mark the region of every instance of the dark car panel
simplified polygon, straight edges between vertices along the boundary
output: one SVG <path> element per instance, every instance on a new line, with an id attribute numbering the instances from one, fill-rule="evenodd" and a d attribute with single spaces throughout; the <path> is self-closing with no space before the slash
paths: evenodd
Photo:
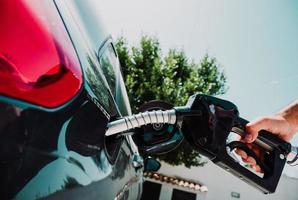
<path id="1" fill-rule="evenodd" d="M 108 122 L 122 116 L 131 114 L 130 107 L 124 84 L 118 59 L 111 38 L 104 30 L 97 12 L 93 12 L 94 1 L 47 1 L 48 4 L 52 4 L 62 21 L 71 40 L 82 68 L 84 82 L 81 90 L 73 99 L 56 109 L 48 110 L 41 107 L 28 105 L 24 102 L 16 105 L 14 99 L 0 104 L 0 135 L 1 177 L 4 187 L 1 187 L 1 199 L 37 199 L 42 198 L 55 199 L 139 199 L 142 189 L 142 165 L 133 166 L 133 160 L 139 157 L 138 151 L 130 136 L 114 137 L 105 137 L 106 126 Z"/>

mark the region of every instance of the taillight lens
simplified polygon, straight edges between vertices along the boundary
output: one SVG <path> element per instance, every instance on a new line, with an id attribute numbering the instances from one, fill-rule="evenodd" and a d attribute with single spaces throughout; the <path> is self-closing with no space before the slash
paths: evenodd
<path id="1" fill-rule="evenodd" d="M 76 55 L 75 51 L 56 8 L 52 1 L 7 0 L 0 1 L 0 94 L 6 96 L 49 108 L 57 107 L 67 102 L 78 93 L 82 84 L 82 73 L 80 68 L 80 64 Z"/>

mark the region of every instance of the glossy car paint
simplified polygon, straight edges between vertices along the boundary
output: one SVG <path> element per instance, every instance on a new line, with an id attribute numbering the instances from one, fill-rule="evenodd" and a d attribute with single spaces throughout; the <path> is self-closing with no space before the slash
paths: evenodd
<path id="1" fill-rule="evenodd" d="M 79 92 L 82 84 L 82 74 L 78 60 L 74 49 L 60 17 L 54 9 L 47 9 L 46 3 L 29 1 L 28 0 L 18 1 L 13 0 L 11 1 L 2 1 L 0 8 L 1 17 L 0 20 L 1 30 L 0 45 L 0 62 L 2 67 L 0 69 L 0 93 L 15 98 L 50 108 L 56 107 L 63 104 L 68 101 Z"/>
<path id="2" fill-rule="evenodd" d="M 105 128 L 108 121 L 120 116 L 131 114 L 131 112 L 118 61 L 113 63 L 113 74 L 103 68 L 105 64 L 99 62 L 104 55 L 111 54 L 113 47 L 112 40 L 104 30 L 92 1 L 43 1 L 49 8 L 57 11 L 66 28 L 81 65 L 84 77 L 84 81 L 81 91 L 69 102 L 55 109 L 48 109 L 13 100 L 2 96 L 0 109 L 1 157 L 1 175 L 4 187 L 1 188 L 1 199 L 36 199 L 40 198 L 53 199 L 134 199 L 140 198 L 142 187 L 142 165 L 134 165 L 133 160 L 140 159 L 136 146 L 129 136 L 120 138 L 104 138 Z"/>

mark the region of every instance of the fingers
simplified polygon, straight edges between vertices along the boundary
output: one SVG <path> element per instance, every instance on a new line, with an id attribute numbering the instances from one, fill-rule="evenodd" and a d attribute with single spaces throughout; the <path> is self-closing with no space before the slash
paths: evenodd
<path id="1" fill-rule="evenodd" d="M 257 166 L 253 166 L 254 170 L 257 172 L 261 173 L 262 171 L 262 170 L 259 165 L 255 165 Z"/>
<path id="2" fill-rule="evenodd" d="M 235 152 L 240 156 L 241 156 L 242 159 L 247 159 L 247 157 L 248 157 L 246 152 L 240 149 L 236 149 Z"/>
<path id="3" fill-rule="evenodd" d="M 252 157 L 248 156 L 245 160 L 244 158 L 245 162 L 246 162 L 252 166 L 256 166 L 257 165 L 256 160 Z"/>
<path id="4" fill-rule="evenodd" d="M 271 132 L 272 132 L 271 130 L 275 128 L 277 120 L 272 117 L 272 118 L 267 117 L 263 117 L 261 118 L 260 118 L 247 124 L 246 127 L 247 134 L 245 137 L 245 142 L 250 143 L 251 143 L 257 138 L 259 131 L 264 130 Z"/>
<path id="5" fill-rule="evenodd" d="M 236 153 L 242 158 L 242 160 L 257 172 L 260 173 L 262 172 L 262 170 L 253 157 L 249 156 L 248 156 L 246 152 L 240 149 L 236 149 L 235 152 Z M 255 145 L 250 143 L 245 144 L 262 160 L 264 159 L 264 152 L 259 148 Z"/>
<path id="6" fill-rule="evenodd" d="M 247 156 L 247 155 L 244 151 L 237 149 L 236 152 L 240 157 L 241 155 L 241 157 L 245 163 L 249 164 L 256 172 L 262 172 L 262 170 L 259 165 L 258 165 L 256 161 L 253 157 Z"/>
<path id="7" fill-rule="evenodd" d="M 286 141 L 290 141 L 293 136 L 293 132 L 291 127 L 290 125 L 285 118 L 279 115 L 270 115 L 272 116 L 263 117 L 251 122 L 246 125 L 246 130 L 247 134 L 244 139 L 244 141 L 248 143 L 252 143 L 257 137 L 260 130 L 265 130 L 271 133 L 276 135 L 280 138 Z"/>
<path id="8" fill-rule="evenodd" d="M 264 119 L 261 119 L 254 121 L 247 124 L 246 126 L 246 130 L 247 134 L 244 139 L 245 141 L 246 142 L 251 143 L 257 138 L 259 130 L 260 131 L 263 127 L 264 129 Z"/>
<path id="9" fill-rule="evenodd" d="M 241 152 L 242 153 L 238 152 L 240 153 L 239 155 L 242 157 L 243 161 L 251 166 L 251 168 L 252 168 L 257 172 L 261 173 L 262 171 L 261 167 L 259 166 L 254 158 L 246 155 L 246 158 L 241 156 L 240 154 L 243 153 Z"/>
<path id="10" fill-rule="evenodd" d="M 247 159 L 244 159 L 244 161 L 252 167 L 255 171 L 260 173 L 263 172 L 261 168 L 256 162 L 256 161 L 253 157 L 249 157 L 248 155 Z"/>

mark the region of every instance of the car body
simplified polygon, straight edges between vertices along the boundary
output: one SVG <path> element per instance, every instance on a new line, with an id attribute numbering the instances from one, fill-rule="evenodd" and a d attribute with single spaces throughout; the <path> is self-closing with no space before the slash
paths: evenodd
<path id="1" fill-rule="evenodd" d="M 132 114 L 122 75 L 119 62 L 111 36 L 104 30 L 97 10 L 95 1 L 70 1 L 66 0 L 52 1 L 7 0 L 0 3 L 1 16 L 0 45 L 0 127 L 1 143 L 0 147 L 1 165 L 1 199 L 42 199 L 139 199 L 142 191 L 142 179 L 143 167 L 141 158 L 131 136 L 112 137 L 105 137 L 106 126 L 108 122 L 117 118 Z"/>

